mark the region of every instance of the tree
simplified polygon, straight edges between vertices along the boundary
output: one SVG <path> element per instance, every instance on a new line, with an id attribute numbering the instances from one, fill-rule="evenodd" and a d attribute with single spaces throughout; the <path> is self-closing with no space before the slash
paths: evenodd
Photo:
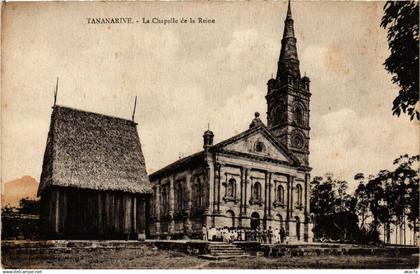
<path id="1" fill-rule="evenodd" d="M 382 199 L 379 203 L 378 215 L 377 217 L 379 222 L 383 224 L 384 242 L 385 244 L 390 242 L 390 238 L 391 228 L 390 224 L 391 220 L 391 213 L 389 205 L 393 203 L 389 192 L 391 188 L 389 186 L 391 174 L 388 170 L 381 170 L 376 176 L 377 180 L 381 181 L 382 191 Z"/>
<path id="2" fill-rule="evenodd" d="M 357 173 L 354 177 L 355 180 L 359 180 L 359 184 L 354 194 L 356 201 L 356 206 L 355 208 L 356 212 L 360 219 L 360 229 L 367 232 L 366 221 L 369 216 L 368 214 L 369 212 L 369 204 L 368 195 L 364 181 L 365 180 L 365 176 L 361 173 Z"/>
<path id="3" fill-rule="evenodd" d="M 320 239 L 342 241 L 347 241 L 357 239 L 359 234 L 358 224 L 357 226 L 358 219 L 355 213 L 355 200 L 347 193 L 348 183 L 345 181 L 334 179 L 330 176 L 327 176 L 325 180 L 321 177 L 315 177 L 311 183 L 311 207 L 314 219 L 315 231 L 315 238 Z"/>
<path id="4" fill-rule="evenodd" d="M 419 93 L 419 41 L 418 37 L 419 31 L 419 1 L 388 1 L 384 7 L 384 15 L 381 22 L 381 26 L 387 30 L 387 37 L 389 48 L 391 52 L 389 57 L 385 61 L 384 66 L 389 73 L 393 74 L 392 81 L 400 87 L 399 94 L 394 100 L 392 110 L 394 115 L 398 116 L 403 112 L 410 116 L 410 121 L 416 117 L 420 121 L 420 114 L 418 109 Z"/>
<path id="5" fill-rule="evenodd" d="M 32 200 L 27 197 L 20 200 L 20 205 L 19 212 L 23 214 L 40 214 L 40 201 L 38 200 Z"/>
<path id="6" fill-rule="evenodd" d="M 380 224 L 380 214 L 382 213 L 383 209 L 383 204 L 382 206 L 381 201 L 383 198 L 384 194 L 384 190 L 382 186 L 382 178 L 378 176 L 371 178 L 366 185 L 366 191 L 368 199 L 369 209 L 372 215 L 373 219 L 372 225 L 371 227 L 376 233 Z"/>
<path id="7" fill-rule="evenodd" d="M 418 168 L 419 155 L 409 156 L 407 154 L 401 156 L 394 161 L 394 165 L 398 165 L 395 171 L 393 172 L 395 180 L 398 182 L 398 186 L 397 191 L 398 195 L 397 200 L 401 204 L 398 206 L 403 208 L 398 211 L 402 216 L 400 218 L 400 225 L 403 226 L 404 234 L 404 245 L 406 242 L 405 234 L 406 216 L 415 232 L 417 228 L 416 225 L 418 217 L 419 211 L 419 191 L 418 187 L 419 183 Z"/>

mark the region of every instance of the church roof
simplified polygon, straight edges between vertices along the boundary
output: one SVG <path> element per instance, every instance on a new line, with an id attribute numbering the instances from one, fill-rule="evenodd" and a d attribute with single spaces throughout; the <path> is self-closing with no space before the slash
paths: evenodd
<path id="1" fill-rule="evenodd" d="M 54 106 L 46 147 L 38 195 L 45 189 L 52 186 L 72 187 L 84 189 L 118 191 L 134 193 L 151 193 L 152 189 L 146 171 L 145 162 L 135 122 L 128 120 L 75 109 L 61 106 Z"/>
<path id="2" fill-rule="evenodd" d="M 289 159 L 293 166 L 300 166 L 301 164 L 296 156 L 295 156 L 282 144 L 272 134 L 268 128 L 262 123 L 261 123 L 243 132 L 223 141 L 216 144 L 211 147 L 209 151 L 222 151 L 224 146 L 230 144 L 248 136 L 258 131 L 262 132 L 276 147 L 278 149 Z M 180 159 L 166 166 L 150 175 L 150 179 L 153 180 L 159 177 L 164 174 L 169 174 L 175 170 L 181 170 L 186 168 L 200 163 L 204 163 L 205 151 L 203 150 L 201 151 L 186 157 Z"/>
<path id="3" fill-rule="evenodd" d="M 218 150 L 223 148 L 223 147 L 236 141 L 246 137 L 258 131 L 262 132 L 265 136 L 265 137 L 271 141 L 271 143 L 275 145 L 277 149 L 281 151 L 293 164 L 293 165 L 298 166 L 301 164 L 297 157 L 291 152 L 281 143 L 277 140 L 277 139 L 271 132 L 263 123 L 261 123 L 249 129 L 224 141 L 221 142 L 213 146 L 212 149 Z"/>
<path id="4" fill-rule="evenodd" d="M 153 180 L 158 177 L 164 174 L 168 174 L 172 172 L 174 170 L 180 170 L 196 164 L 199 163 L 203 163 L 204 161 L 205 150 L 198 152 L 180 159 L 172 163 L 153 173 L 149 176 L 151 180 Z"/>

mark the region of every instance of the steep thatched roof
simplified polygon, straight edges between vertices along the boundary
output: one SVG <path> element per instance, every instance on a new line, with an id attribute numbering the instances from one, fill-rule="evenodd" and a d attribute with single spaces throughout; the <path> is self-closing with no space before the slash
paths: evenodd
<path id="1" fill-rule="evenodd" d="M 132 121 L 60 106 L 55 106 L 52 114 L 40 183 L 38 195 L 46 188 L 50 186 L 72 187 L 85 189 L 119 191 L 134 193 L 151 193 L 151 186 L 146 172 L 145 163 L 137 130 L 136 124 Z"/>

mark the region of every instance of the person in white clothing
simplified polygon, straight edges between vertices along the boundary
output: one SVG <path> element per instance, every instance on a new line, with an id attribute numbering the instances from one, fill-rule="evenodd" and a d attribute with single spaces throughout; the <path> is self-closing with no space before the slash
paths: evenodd
<path id="1" fill-rule="evenodd" d="M 202 232 L 202 238 L 204 241 L 208 241 L 208 233 L 206 225 L 203 225 Z"/>

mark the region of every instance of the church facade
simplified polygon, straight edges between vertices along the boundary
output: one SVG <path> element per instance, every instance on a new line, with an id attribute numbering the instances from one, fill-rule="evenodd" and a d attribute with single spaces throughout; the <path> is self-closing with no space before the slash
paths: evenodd
<path id="1" fill-rule="evenodd" d="M 267 126 L 261 121 L 257 112 L 248 130 L 219 143 L 213 144 L 214 133 L 207 129 L 203 136 L 203 150 L 197 153 L 181 159 L 150 175 L 153 191 L 152 221 L 149 229 L 151 236 L 162 239 L 191 238 L 200 238 L 203 226 L 210 227 L 243 227 L 271 229 L 283 227 L 291 242 L 307 242 L 312 240 L 312 226 L 309 219 L 310 179 L 310 168 L 308 160 L 309 150 L 309 107 L 311 94 L 309 90 L 310 81 L 308 77 L 301 77 L 299 67 L 292 15 L 289 3 L 285 24 L 276 78 L 268 80 L 267 105 Z"/>

